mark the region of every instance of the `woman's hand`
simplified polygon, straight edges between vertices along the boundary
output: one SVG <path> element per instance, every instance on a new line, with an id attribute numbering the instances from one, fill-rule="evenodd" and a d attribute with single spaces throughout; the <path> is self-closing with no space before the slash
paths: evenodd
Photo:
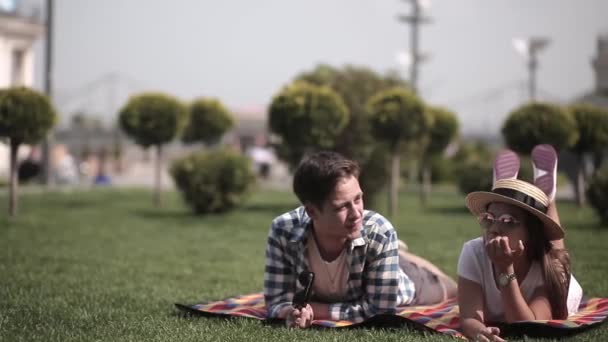
<path id="1" fill-rule="evenodd" d="M 314 318 L 314 313 L 312 308 L 310 304 L 307 304 L 306 307 L 300 309 L 292 307 L 290 312 L 286 315 L 286 325 L 291 328 L 307 328 L 311 326 L 312 321 Z"/>
<path id="2" fill-rule="evenodd" d="M 492 262 L 498 269 L 502 271 L 506 270 L 513 265 L 515 259 L 522 255 L 524 251 L 523 241 L 519 240 L 516 250 L 511 249 L 509 242 L 509 238 L 505 236 L 496 236 L 485 243 L 486 252 Z"/>
<path id="3" fill-rule="evenodd" d="M 485 327 L 481 329 L 475 337 L 473 341 L 478 342 L 504 342 L 505 340 L 499 337 L 500 332 L 499 328 L 495 327 Z"/>

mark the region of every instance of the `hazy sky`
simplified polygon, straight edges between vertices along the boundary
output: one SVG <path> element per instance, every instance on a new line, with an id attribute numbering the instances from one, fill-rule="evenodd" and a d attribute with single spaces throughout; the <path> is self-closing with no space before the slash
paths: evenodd
<path id="1" fill-rule="evenodd" d="M 409 47 L 409 27 L 396 21 L 396 15 L 410 12 L 409 2 L 401 0 L 260 0 L 256 1 L 234 0 L 211 1 L 191 0 L 55 0 L 55 44 L 54 49 L 55 101 L 64 114 L 79 109 L 102 115 L 108 120 L 114 117 L 116 109 L 123 104 L 130 92 L 148 90 L 162 90 L 187 100 L 200 96 L 216 96 L 231 108 L 258 108 L 267 104 L 279 89 L 301 71 L 309 70 L 320 62 L 338 66 L 352 64 L 366 66 L 380 72 L 398 68 L 395 55 Z M 538 81 L 540 98 L 568 101 L 593 88 L 594 80 L 590 62 L 595 55 L 597 34 L 608 33 L 608 0 L 434 0 L 427 12 L 434 22 L 421 28 L 421 48 L 433 57 L 419 69 L 421 94 L 427 102 L 448 106 L 459 114 L 465 132 L 497 132 L 506 113 L 526 98 L 525 82 L 527 75 L 525 61 L 512 47 L 512 37 L 536 35 L 551 37 L 552 43 L 540 55 Z"/>

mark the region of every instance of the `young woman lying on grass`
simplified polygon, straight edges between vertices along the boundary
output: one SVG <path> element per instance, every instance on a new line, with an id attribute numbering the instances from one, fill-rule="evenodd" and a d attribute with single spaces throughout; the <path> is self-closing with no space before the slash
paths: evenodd
<path id="1" fill-rule="evenodd" d="M 466 205 L 473 215 L 477 216 L 482 229 L 482 236 L 465 243 L 460 256 L 458 267 L 458 291 L 462 330 L 466 336 L 477 341 L 504 341 L 499 335 L 501 331 L 491 323 L 535 320 L 564 319 L 570 314 L 577 311 L 582 295 L 582 289 L 570 271 L 570 258 L 563 242 L 564 232 L 560 224 L 555 202 L 557 155 L 551 145 L 537 145 L 533 151 L 534 185 L 517 179 L 520 162 L 516 154 L 508 150 L 501 152 L 494 161 L 494 183 L 492 192 L 473 192 L 466 197 Z"/>

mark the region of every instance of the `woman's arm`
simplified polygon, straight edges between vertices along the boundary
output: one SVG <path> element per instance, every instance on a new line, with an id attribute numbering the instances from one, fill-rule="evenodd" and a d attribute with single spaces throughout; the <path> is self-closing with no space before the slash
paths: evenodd
<path id="1" fill-rule="evenodd" d="M 462 277 L 458 277 L 458 296 L 461 320 L 461 329 L 467 337 L 476 341 L 495 341 L 500 342 L 505 341 L 499 336 L 500 330 L 495 327 L 488 327 L 484 324 L 483 301 L 483 294 L 481 286 L 477 283 Z"/>
<path id="2" fill-rule="evenodd" d="M 544 290 L 540 289 L 535 292 L 532 300 L 528 304 L 522 295 L 518 280 L 515 278 L 510 281 L 504 286 L 500 287 L 501 298 L 505 312 L 505 318 L 508 323 L 519 321 L 546 319 L 551 319 L 551 307 Z M 516 254 L 523 254 L 524 248 L 520 241 L 520 249 L 516 251 L 511 250 L 508 237 L 502 236 L 490 240 L 486 245 L 486 251 L 494 266 L 497 273 L 510 275 L 514 273 L 513 261 Z"/>
<path id="3" fill-rule="evenodd" d="M 505 286 L 500 288 L 501 296 L 505 313 L 505 318 L 508 324 L 518 321 L 536 320 L 551 319 L 552 317 L 550 304 L 545 291 L 542 287 L 536 290 L 531 301 L 528 304 L 523 297 L 517 279 L 514 279 Z M 511 269 L 503 272 L 507 274 L 513 274 L 512 266 Z"/>

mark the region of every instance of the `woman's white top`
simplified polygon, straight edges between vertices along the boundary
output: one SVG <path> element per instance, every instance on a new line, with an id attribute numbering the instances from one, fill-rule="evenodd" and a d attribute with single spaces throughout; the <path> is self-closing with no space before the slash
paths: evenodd
<path id="1" fill-rule="evenodd" d="M 500 322 L 505 321 L 504 312 L 504 308 L 501 297 L 500 290 L 497 286 L 494 278 L 492 264 L 486 252 L 482 236 L 464 243 L 458 264 L 458 275 L 473 282 L 480 284 L 484 297 L 484 320 L 491 322 Z M 543 278 L 541 266 L 538 262 L 534 262 L 524 280 L 519 284 L 522 295 L 526 302 L 530 301 L 536 289 L 543 286 Z M 575 278 L 571 275 L 567 301 L 568 313 L 572 314 L 578 311 L 578 308 L 582 298 L 582 288 Z"/>

